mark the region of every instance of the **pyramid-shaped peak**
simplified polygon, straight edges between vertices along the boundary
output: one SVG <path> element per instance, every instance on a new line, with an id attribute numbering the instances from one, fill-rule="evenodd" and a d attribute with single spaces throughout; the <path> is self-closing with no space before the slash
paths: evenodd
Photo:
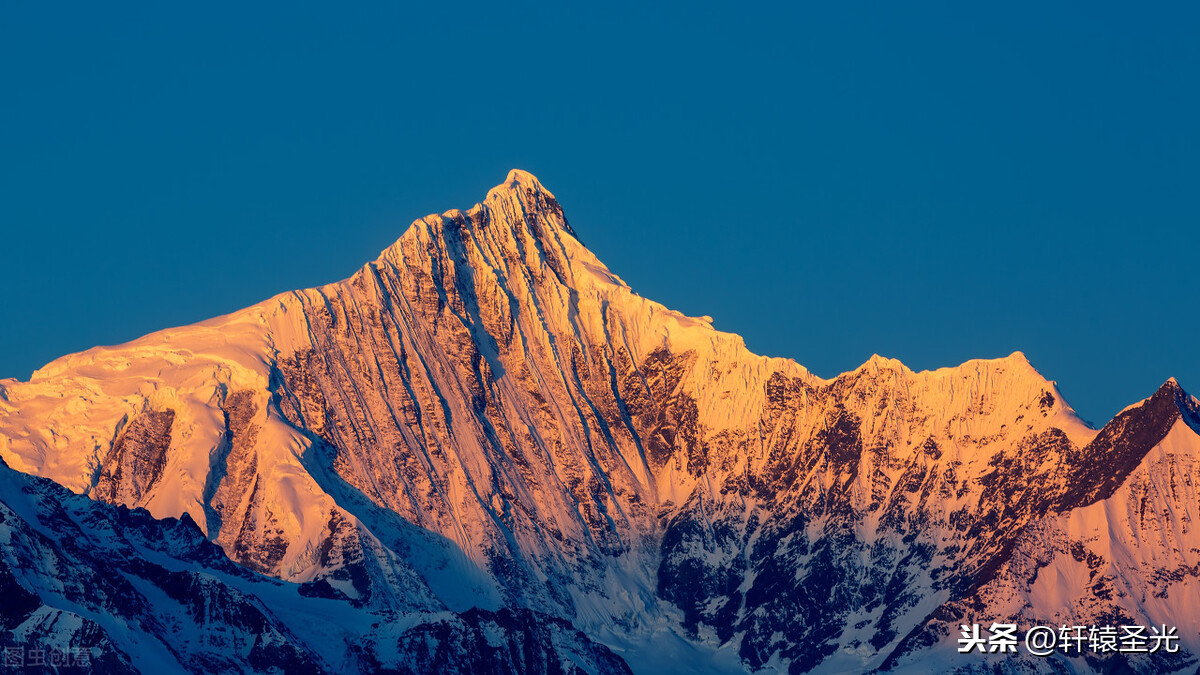
<path id="1" fill-rule="evenodd" d="M 1200 403 L 1183 389 L 1175 378 L 1171 377 L 1158 388 L 1152 396 L 1138 404 L 1127 407 L 1123 413 L 1135 408 L 1148 406 L 1161 408 L 1167 414 L 1183 413 L 1184 417 L 1194 422 L 1200 423 Z"/>
<path id="2" fill-rule="evenodd" d="M 1174 377 L 1170 377 L 1156 392 L 1155 397 L 1171 398 L 1179 408 L 1185 419 L 1200 435 L 1200 400 L 1185 390 Z"/>
<path id="3" fill-rule="evenodd" d="M 1189 394 L 1185 391 L 1179 383 L 1174 377 L 1169 377 L 1156 391 L 1153 397 L 1172 397 L 1181 401 L 1190 398 Z"/>
<path id="4" fill-rule="evenodd" d="M 460 233 L 470 231 L 509 231 L 513 236 L 503 237 L 495 243 L 502 248 L 511 245 L 527 233 L 541 242 L 539 250 L 544 254 L 548 251 L 560 252 L 562 244 L 553 233 L 564 232 L 577 240 L 577 235 L 567 221 L 561 206 L 553 194 L 531 173 L 518 169 L 508 171 L 505 182 L 490 189 L 485 198 L 465 211 L 453 208 L 440 214 L 433 213 L 414 221 L 396 241 L 381 253 L 376 263 L 389 260 L 395 264 L 399 249 L 405 241 L 425 237 L 441 238 L 447 230 Z"/>
<path id="5" fill-rule="evenodd" d="M 521 192 L 525 190 L 531 190 L 542 194 L 550 198 L 554 198 L 553 194 L 543 186 L 536 176 L 526 171 L 514 168 L 508 172 L 506 179 L 503 183 L 492 188 L 487 194 L 487 200 L 492 200 L 514 192 Z"/>

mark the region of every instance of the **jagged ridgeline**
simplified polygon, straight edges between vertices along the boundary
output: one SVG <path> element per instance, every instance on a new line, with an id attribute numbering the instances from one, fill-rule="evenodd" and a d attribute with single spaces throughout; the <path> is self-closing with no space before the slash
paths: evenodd
<path id="1" fill-rule="evenodd" d="M 1021 353 L 920 374 L 880 356 L 834 379 L 821 379 L 792 360 L 752 355 L 739 337 L 640 297 L 581 244 L 554 196 L 529 174 L 515 170 L 478 205 L 417 220 L 391 247 L 344 282 L 283 294 L 234 314 L 61 358 L 22 382 L 0 380 L 0 456 L 10 468 L 0 496 L 4 547 L 0 584 L 22 601 L 0 614 L 5 645 L 85 646 L 112 669 L 472 672 L 486 662 L 498 672 L 788 672 L 1134 670 L 1195 669 L 1200 651 L 1199 405 L 1173 381 L 1096 432 L 1088 427 Z M 1178 625 L 1183 649 L 1177 655 L 1087 660 L 956 653 L 959 623 L 1113 623 Z M 87 582 L 118 558 L 109 586 Z M 49 478 L 88 500 L 16 472 Z"/>

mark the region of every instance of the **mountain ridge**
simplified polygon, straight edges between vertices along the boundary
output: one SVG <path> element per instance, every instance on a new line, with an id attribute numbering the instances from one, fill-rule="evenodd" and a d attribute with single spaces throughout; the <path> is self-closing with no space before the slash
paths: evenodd
<path id="1" fill-rule="evenodd" d="M 1111 498 L 1166 436 L 1170 403 L 1181 412 L 1193 402 L 1173 380 L 1096 431 L 1087 426 L 1021 352 L 921 373 L 877 354 L 852 371 L 824 380 L 792 360 L 754 355 L 739 337 L 640 297 L 579 242 L 554 196 L 532 175 L 515 170 L 477 206 L 419 218 L 377 258 L 341 282 L 282 294 L 223 317 L 56 359 L 25 382 L 0 381 L 0 458 L 20 471 L 52 478 L 76 492 L 170 517 L 188 516 L 234 560 L 256 571 L 296 583 L 319 585 L 365 611 L 533 610 L 620 645 L 635 664 L 665 628 L 698 657 L 751 670 L 782 666 L 798 672 L 874 669 L 897 660 L 935 611 L 992 582 L 1031 527 Z M 1122 458 L 1114 474 L 1089 468 L 1110 456 Z"/>

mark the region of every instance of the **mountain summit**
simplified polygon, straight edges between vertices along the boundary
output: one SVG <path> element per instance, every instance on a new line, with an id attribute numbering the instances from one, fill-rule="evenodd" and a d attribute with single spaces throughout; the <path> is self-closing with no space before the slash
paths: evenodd
<path id="1" fill-rule="evenodd" d="M 919 373 L 881 356 L 831 380 L 817 377 L 792 360 L 752 355 L 739 337 L 640 297 L 578 241 L 557 200 L 533 175 L 515 170 L 478 205 L 416 220 L 392 246 L 345 281 L 280 295 L 227 316 L 60 358 L 22 382 L 0 382 L 0 458 L 15 470 L 44 477 L 100 502 L 146 509 L 157 518 L 187 518 L 234 562 L 279 582 L 237 587 L 269 611 L 288 606 L 280 588 L 298 588 L 350 612 L 317 646 L 293 626 L 278 625 L 291 657 L 318 669 L 421 670 L 445 646 L 463 664 L 501 615 L 511 640 L 543 639 L 544 659 L 586 670 L 656 672 L 685 663 L 707 671 L 861 672 L 935 664 L 984 671 L 992 662 L 959 658 L 953 643 L 961 616 L 1052 622 L 1077 609 L 1046 589 L 1045 573 L 1082 579 L 1069 597 L 1093 615 L 1183 625 L 1200 619 L 1182 598 L 1195 597 L 1198 505 L 1191 486 L 1200 483 L 1196 402 L 1172 382 L 1098 431 L 1089 428 L 1022 354 Z M 152 671 L 159 655 L 117 629 L 122 609 L 105 606 L 83 611 L 134 668 Z M 407 631 L 361 631 L 380 616 L 446 617 L 456 628 L 423 630 L 420 651 Z M 20 562 L 4 558 L 20 587 L 53 603 Z M 1200 631 L 1190 631 L 1176 664 L 1195 663 Z M 1149 657 L 1122 664 L 1150 673 L 1161 664 Z M 1031 670 L 1066 667 L 1053 659 L 1024 663 Z"/>

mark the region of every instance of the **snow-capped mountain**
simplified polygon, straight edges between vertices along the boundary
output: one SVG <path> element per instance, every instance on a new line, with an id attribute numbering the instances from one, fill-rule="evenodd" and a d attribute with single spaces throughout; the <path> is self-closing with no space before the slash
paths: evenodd
<path id="1" fill-rule="evenodd" d="M 990 672 L 993 664 L 983 657 L 965 669 L 957 652 L 957 628 L 963 624 L 1001 622 L 1025 625 L 1176 626 L 1183 646 L 1179 654 L 1157 654 L 1152 658 L 1116 654 L 1102 660 L 1089 655 L 1024 664 L 1027 672 L 1195 672 L 1200 645 L 1200 535 L 1195 525 L 1200 519 L 1200 404 L 1171 379 L 1152 397 L 1120 413 L 1083 451 L 1082 472 L 1092 472 L 1096 479 L 1075 477 L 1061 502 L 1017 537 L 1013 550 L 996 570 L 979 580 L 971 591 L 939 608 L 891 657 L 893 664 L 914 664 L 910 672 L 926 672 L 932 651 L 945 671 Z"/>
<path id="2" fill-rule="evenodd" d="M 857 672 L 935 662 L 945 669 L 992 665 L 954 651 L 957 625 L 971 617 L 1035 619 L 1124 617 L 1179 625 L 1183 646 L 1171 668 L 1195 667 L 1200 644 L 1195 606 L 1200 547 L 1192 531 L 1200 440 L 1195 401 L 1173 382 L 1097 431 L 1089 428 L 1020 353 L 920 374 L 881 356 L 833 379 L 821 379 L 793 361 L 752 355 L 739 337 L 640 297 L 580 243 L 554 196 L 529 174 L 515 170 L 476 207 L 418 219 L 391 247 L 344 282 L 281 295 L 231 315 L 60 358 L 27 381 L 0 380 L 0 457 L 16 470 L 51 479 L 97 501 L 147 509 L 154 517 L 189 519 L 234 562 L 284 583 L 235 586 L 266 617 L 286 589 L 323 588 L 324 601 L 362 616 L 418 617 L 451 612 L 467 627 L 428 643 L 493 644 L 479 617 L 519 616 L 524 635 L 566 635 L 543 652 L 594 673 L 624 666 L 570 628 L 614 649 L 636 672 L 681 671 Z M 350 658 L 294 626 L 265 619 L 273 640 L 316 669 L 343 668 Z M 15 583 L 46 606 L 65 610 L 44 586 L 18 575 Z M 1059 662 L 1012 658 L 999 666 L 1036 668 Z M 417 662 L 378 648 L 369 656 L 393 664 Z M 213 652 L 245 654 L 245 644 L 229 642 Z M 1156 669 L 1167 661 L 1141 659 L 1131 667 Z"/>

